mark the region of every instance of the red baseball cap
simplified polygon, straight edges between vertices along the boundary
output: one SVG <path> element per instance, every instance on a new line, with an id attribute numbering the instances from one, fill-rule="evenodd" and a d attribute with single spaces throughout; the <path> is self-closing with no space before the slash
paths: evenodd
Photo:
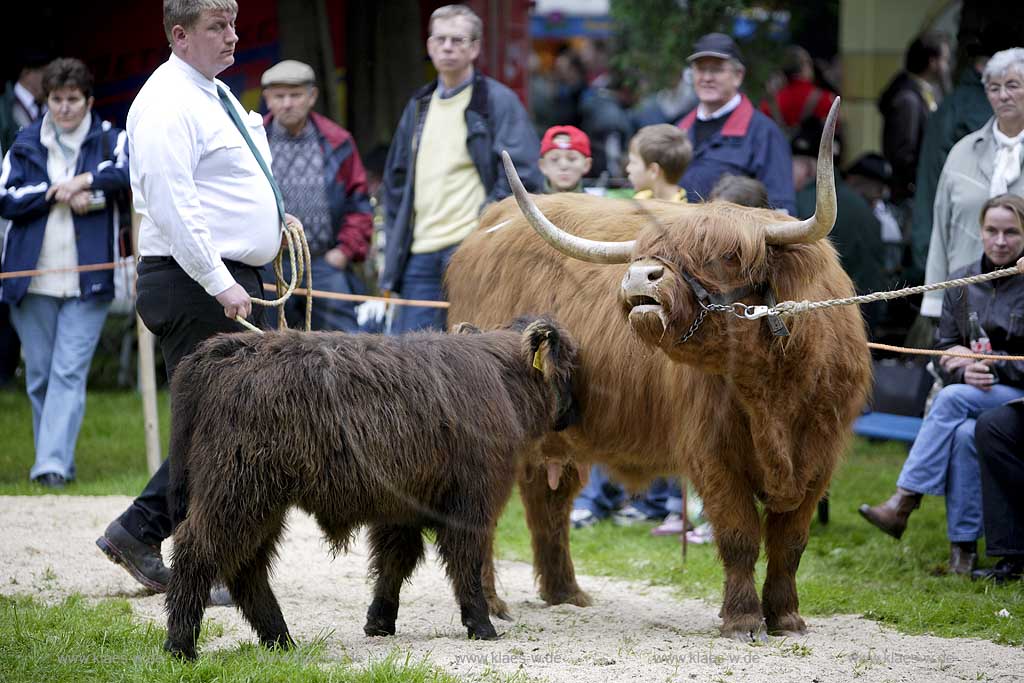
<path id="1" fill-rule="evenodd" d="M 562 125 L 550 127 L 543 136 L 540 149 L 540 155 L 543 156 L 552 149 L 575 150 L 587 157 L 591 157 L 591 151 L 589 138 L 583 131 L 573 126 Z M 555 140 L 555 136 L 567 136 L 569 140 Z"/>

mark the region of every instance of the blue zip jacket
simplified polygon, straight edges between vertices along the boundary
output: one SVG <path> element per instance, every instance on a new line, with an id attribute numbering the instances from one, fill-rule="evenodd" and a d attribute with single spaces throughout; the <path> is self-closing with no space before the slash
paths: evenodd
<path id="1" fill-rule="evenodd" d="M 475 72 L 471 99 L 465 111 L 467 130 L 466 146 L 486 193 L 485 205 L 502 199 L 512 194 L 501 161 L 501 150 L 508 150 L 527 191 L 542 192 L 543 180 L 538 165 L 540 143 L 528 115 L 514 92 L 499 82 Z M 379 277 L 380 289 L 387 291 L 400 291 L 402 277 L 410 252 L 413 237 L 414 173 L 419 142 L 430 101 L 437 84 L 436 79 L 422 88 L 411 98 L 402 115 L 388 154 L 382 187 L 385 207 L 385 261 Z"/>
<path id="2" fill-rule="evenodd" d="M 723 128 L 700 145 L 695 144 L 693 127 L 697 114 L 696 108 L 676 125 L 687 132 L 694 147 L 693 159 L 678 184 L 687 190 L 689 202 L 705 201 L 716 183 L 723 175 L 730 174 L 755 178 L 766 186 L 770 207 L 785 210 L 791 215 L 796 215 L 795 192 L 792 177 L 792 160 L 789 145 L 785 137 L 773 120 L 753 108 L 748 98 L 743 95 L 739 106 L 729 114 Z"/>
<path id="3" fill-rule="evenodd" d="M 53 202 L 45 199 L 51 183 L 47 170 L 48 151 L 40 141 L 43 118 L 21 130 L 4 159 L 0 176 L 0 216 L 12 220 L 4 245 L 0 271 L 9 272 L 34 269 L 37 265 L 47 221 Z M 106 196 L 107 208 L 80 215 L 72 212 L 79 265 L 106 263 L 114 260 L 114 243 L 118 219 L 117 199 L 130 189 L 127 134 L 91 112 L 91 126 L 81 146 L 75 173 L 93 172 L 92 191 L 102 191 Z M 81 299 L 112 299 L 114 295 L 113 270 L 80 273 Z M 0 281 L 0 299 L 16 306 L 27 293 L 31 277 L 22 277 Z"/>

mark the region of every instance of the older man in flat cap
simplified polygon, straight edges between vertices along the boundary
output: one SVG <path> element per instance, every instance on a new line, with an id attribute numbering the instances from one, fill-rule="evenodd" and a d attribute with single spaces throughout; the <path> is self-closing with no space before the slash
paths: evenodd
<path id="1" fill-rule="evenodd" d="M 269 112 L 264 119 L 273 159 L 272 171 L 280 186 L 285 205 L 303 224 L 310 247 L 314 288 L 339 293 L 365 293 L 364 284 L 353 270 L 352 264 L 366 259 L 372 230 L 372 212 L 368 197 L 365 171 L 353 138 L 349 132 L 329 119 L 313 111 L 318 95 L 313 67 L 295 60 L 285 60 L 273 66 L 262 75 L 261 84 Z M 313 301 L 312 329 L 358 331 L 354 302 L 318 298 Z M 301 324 L 305 303 L 304 297 L 295 296 L 288 301 L 285 313 L 290 326 Z M 272 267 L 268 267 L 268 281 L 273 281 Z M 290 278 L 290 265 L 285 265 L 285 277 Z"/>

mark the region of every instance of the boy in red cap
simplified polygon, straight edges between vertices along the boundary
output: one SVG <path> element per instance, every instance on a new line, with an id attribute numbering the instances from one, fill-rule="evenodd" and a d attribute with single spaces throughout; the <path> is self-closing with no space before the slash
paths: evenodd
<path id="1" fill-rule="evenodd" d="M 545 178 L 545 193 L 567 192 L 583 192 L 582 177 L 590 170 L 592 163 L 590 143 L 588 136 L 581 130 L 573 126 L 564 125 L 550 127 L 545 133 L 542 139 L 538 165 Z"/>

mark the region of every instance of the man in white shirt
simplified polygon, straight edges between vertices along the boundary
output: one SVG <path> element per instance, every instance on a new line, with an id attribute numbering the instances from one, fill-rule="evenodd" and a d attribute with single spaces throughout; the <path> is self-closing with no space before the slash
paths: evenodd
<path id="1" fill-rule="evenodd" d="M 245 111 L 216 75 L 234 63 L 236 0 L 164 0 L 164 26 L 173 54 L 146 82 L 129 111 L 127 127 L 132 160 L 130 171 L 135 209 L 140 215 L 137 311 L 146 325 L 158 338 L 170 378 L 178 362 L 204 340 L 217 333 L 242 331 L 235 315 L 261 320 L 262 309 L 252 309 L 250 296 L 262 296 L 259 269 L 277 254 L 281 237 L 276 193 L 241 131 L 243 126 L 269 169 L 271 157 L 261 115 Z M 168 464 L 173 452 L 127 510 L 109 525 L 97 544 L 111 558 L 150 590 L 165 592 L 170 574 L 160 555 L 160 544 L 174 529 L 167 502 Z M 226 108 L 232 106 L 240 119 L 236 124 Z"/>

